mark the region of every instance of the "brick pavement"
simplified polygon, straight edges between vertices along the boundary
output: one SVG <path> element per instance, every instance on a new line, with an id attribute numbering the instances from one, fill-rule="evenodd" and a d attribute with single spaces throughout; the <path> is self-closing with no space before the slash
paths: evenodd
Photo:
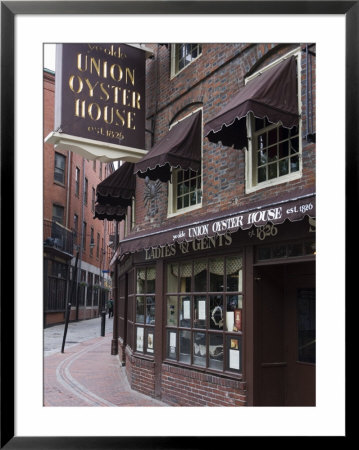
<path id="1" fill-rule="evenodd" d="M 131 389 L 125 374 L 125 369 L 120 365 L 118 357 L 110 354 L 111 346 L 112 332 L 104 337 L 99 337 L 85 341 L 65 349 L 65 353 L 57 352 L 44 357 L 44 406 L 149 406 L 169 406 L 164 403 L 135 391 Z"/>

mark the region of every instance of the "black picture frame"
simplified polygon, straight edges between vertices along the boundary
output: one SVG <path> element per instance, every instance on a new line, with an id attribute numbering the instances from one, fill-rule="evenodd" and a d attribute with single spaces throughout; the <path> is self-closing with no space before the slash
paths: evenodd
<path id="1" fill-rule="evenodd" d="M 359 120 L 359 1 L 197 1 L 70 1 L 1 1 L 1 8 L 1 222 L 1 397 L 1 448 L 12 449 L 75 449 L 86 448 L 90 449 L 173 448 L 199 448 L 203 446 L 214 446 L 223 442 L 223 438 L 169 437 L 29 437 L 15 436 L 14 349 L 14 306 L 15 293 L 12 288 L 15 282 L 14 265 L 14 161 L 14 82 L 15 76 L 14 57 L 15 16 L 21 14 L 188 14 L 330 14 L 345 15 L 346 25 L 346 117 L 345 137 L 346 147 L 346 232 L 349 231 L 350 207 L 357 204 L 358 180 L 358 143 L 357 132 Z M 357 238 L 354 236 L 346 250 L 345 262 L 348 268 L 351 255 L 355 253 Z M 351 292 L 355 282 L 345 273 L 346 292 Z M 335 122 L 335 111 L 332 118 Z"/>

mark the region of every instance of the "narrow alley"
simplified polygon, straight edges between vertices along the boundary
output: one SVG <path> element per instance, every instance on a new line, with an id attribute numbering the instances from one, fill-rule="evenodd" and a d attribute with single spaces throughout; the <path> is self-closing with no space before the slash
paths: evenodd
<path id="1" fill-rule="evenodd" d="M 101 325 L 100 318 L 78 322 L 70 323 L 68 328 L 64 353 L 61 353 L 61 348 L 64 330 L 64 325 L 59 325 L 45 329 L 44 334 L 44 396 L 43 400 L 44 406 L 162 406 L 168 405 L 132 390 L 129 385 L 125 372 L 125 368 L 120 365 L 118 356 L 111 355 L 112 319 L 106 319 L 106 336 L 100 336 Z"/>

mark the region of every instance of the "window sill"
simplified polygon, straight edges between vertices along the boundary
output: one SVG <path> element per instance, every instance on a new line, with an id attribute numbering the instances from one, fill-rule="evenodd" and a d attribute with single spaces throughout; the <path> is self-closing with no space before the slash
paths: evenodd
<path id="1" fill-rule="evenodd" d="M 290 182 L 300 179 L 302 177 L 302 173 L 303 172 L 300 171 L 296 172 L 296 173 L 284 176 L 279 179 L 280 178 L 278 178 L 258 184 L 254 186 L 246 187 L 246 189 L 245 193 L 248 194 L 264 189 Z"/>
<path id="2" fill-rule="evenodd" d="M 172 212 L 167 214 L 167 218 L 171 218 L 174 217 L 194 211 L 202 208 L 202 201 L 200 204 L 190 207 L 184 208 L 176 212 Z"/>
<path id="3" fill-rule="evenodd" d="M 66 187 L 65 184 L 58 181 L 55 181 L 54 179 L 54 184 L 64 188 Z"/>

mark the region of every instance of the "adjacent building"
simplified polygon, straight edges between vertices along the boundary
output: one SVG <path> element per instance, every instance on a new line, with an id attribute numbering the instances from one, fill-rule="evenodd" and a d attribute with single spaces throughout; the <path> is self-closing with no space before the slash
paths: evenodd
<path id="1" fill-rule="evenodd" d="M 43 210 L 44 232 L 44 326 L 64 322 L 65 318 L 66 306 L 71 302 L 70 320 L 90 319 L 97 316 L 111 293 L 111 278 L 109 270 L 109 261 L 113 253 L 114 232 L 112 222 L 95 219 L 96 188 L 98 184 L 114 171 L 113 163 L 104 163 L 97 161 L 88 160 L 73 152 L 59 149 L 45 142 L 43 152 Z M 44 69 L 44 134 L 45 138 L 54 128 L 55 78 L 54 72 Z"/>
<path id="2" fill-rule="evenodd" d="M 154 53 L 146 62 L 146 157 L 135 163 L 127 183 L 135 182 L 132 200 L 122 218 L 125 230 L 112 262 L 116 299 L 119 354 L 132 388 L 176 406 L 285 406 L 315 405 L 315 135 L 315 46 L 310 44 L 146 44 Z M 73 229 L 74 205 L 67 211 L 63 202 L 63 226 Z M 45 216 L 53 221 L 57 203 L 53 199 L 45 209 Z M 79 169 L 82 177 L 84 164 L 72 158 L 71 167 Z M 91 172 L 93 163 L 85 162 L 85 173 Z M 84 254 L 88 263 L 90 255 L 87 240 Z M 88 178 L 89 204 L 93 185 Z M 67 160 L 58 166 L 66 172 Z M 99 231 L 94 230 L 95 243 Z"/>

